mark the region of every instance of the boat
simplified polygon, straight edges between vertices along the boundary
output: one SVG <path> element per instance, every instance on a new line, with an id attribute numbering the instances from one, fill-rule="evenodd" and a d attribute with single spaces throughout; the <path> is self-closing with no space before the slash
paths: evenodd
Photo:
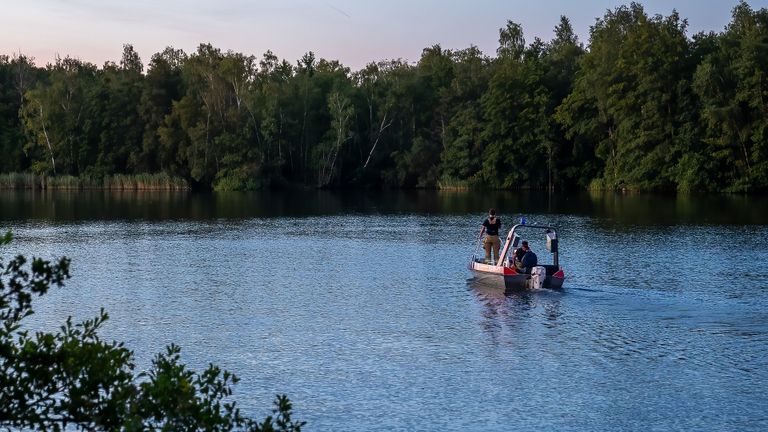
<path id="1" fill-rule="evenodd" d="M 468 267 L 473 273 L 477 282 L 504 288 L 506 290 L 535 289 L 541 288 L 558 289 L 562 288 L 565 277 L 565 273 L 559 264 L 557 231 L 554 227 L 526 224 L 524 218 L 520 223 L 513 226 L 507 236 L 497 262 L 487 263 L 483 257 L 478 257 L 476 248 Z M 513 262 L 514 251 L 518 248 L 521 238 L 519 233 L 523 231 L 542 231 L 546 239 L 547 250 L 551 253 L 553 264 L 535 266 L 527 273 L 517 269 Z M 479 238 L 482 238 L 483 231 L 481 231 Z"/>

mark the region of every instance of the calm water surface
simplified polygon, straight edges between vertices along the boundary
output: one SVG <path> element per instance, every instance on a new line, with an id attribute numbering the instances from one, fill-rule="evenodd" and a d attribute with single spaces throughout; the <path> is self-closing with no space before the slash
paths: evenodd
<path id="1" fill-rule="evenodd" d="M 755 197 L 551 196 L 492 193 L 479 197 L 461 193 L 332 193 L 328 192 L 214 195 L 82 193 L 40 194 L 0 191 L 0 229 L 13 229 L 16 240 L 3 254 L 20 251 L 46 257 L 68 256 L 73 259 L 73 278 L 67 286 L 41 298 L 31 325 L 54 329 L 69 315 L 81 320 L 94 316 L 102 306 L 111 314 L 103 336 L 124 341 L 136 352 L 138 369 L 147 369 L 152 356 L 172 341 L 182 346 L 184 361 L 200 370 L 212 361 L 240 375 L 235 395 L 248 415 L 265 416 L 275 393 L 287 393 L 308 430 L 767 430 L 768 420 L 768 199 Z M 506 293 L 474 283 L 466 267 L 484 211 L 495 205 L 505 223 L 525 215 L 528 221 L 560 227 L 562 263 L 568 276 L 564 290 Z M 541 238 L 530 239 L 541 260 L 547 256 Z"/>

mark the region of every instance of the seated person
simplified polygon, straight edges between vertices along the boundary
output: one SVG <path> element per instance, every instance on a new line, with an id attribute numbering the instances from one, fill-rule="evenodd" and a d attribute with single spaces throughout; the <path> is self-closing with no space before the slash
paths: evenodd
<path id="1" fill-rule="evenodd" d="M 513 253 L 513 263 L 514 267 L 518 270 L 522 270 L 523 266 L 522 263 L 522 259 L 529 248 L 527 241 L 523 241 L 521 247 L 517 248 Z"/>
<path id="2" fill-rule="evenodd" d="M 517 267 L 521 273 L 530 274 L 533 267 L 537 266 L 537 257 L 535 253 L 529 248 L 527 241 L 524 241 L 521 249 L 524 249 L 524 253 L 522 257 L 519 261 L 521 263 Z"/>
<path id="3" fill-rule="evenodd" d="M 537 258 L 536 254 L 529 249 L 523 257 L 521 261 L 523 268 L 523 273 L 530 274 L 532 270 L 537 264 Z"/>

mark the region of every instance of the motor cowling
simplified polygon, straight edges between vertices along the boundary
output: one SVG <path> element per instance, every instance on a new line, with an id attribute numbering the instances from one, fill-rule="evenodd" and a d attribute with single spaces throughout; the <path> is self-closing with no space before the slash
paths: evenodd
<path id="1" fill-rule="evenodd" d="M 538 289 L 543 288 L 546 277 L 546 270 L 544 266 L 536 266 L 531 269 L 530 287 L 534 289 Z"/>

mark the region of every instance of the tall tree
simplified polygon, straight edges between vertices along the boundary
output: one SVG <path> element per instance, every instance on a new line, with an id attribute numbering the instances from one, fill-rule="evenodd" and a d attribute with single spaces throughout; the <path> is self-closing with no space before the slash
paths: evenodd
<path id="1" fill-rule="evenodd" d="M 23 131 L 19 124 L 19 115 L 24 106 L 24 95 L 28 89 L 32 87 L 40 77 L 39 71 L 35 68 L 33 59 L 22 54 L 15 54 L 11 57 L 0 54 L 0 152 L 3 156 L 0 160 L 0 172 L 20 171 L 25 170 L 30 162 L 28 155 L 24 150 L 25 139 Z"/>
<path id="2" fill-rule="evenodd" d="M 506 28 L 500 29 L 498 56 L 493 65 L 488 89 L 482 97 L 485 122 L 481 138 L 487 142 L 483 160 L 482 177 L 485 184 L 492 187 L 507 188 L 536 187 L 538 170 L 531 169 L 540 165 L 533 162 L 541 157 L 537 152 L 539 129 L 544 117 L 544 103 L 548 94 L 542 84 L 543 66 L 542 62 L 543 44 L 538 39 L 526 49 L 521 25 L 509 21 Z"/>
<path id="3" fill-rule="evenodd" d="M 187 56 L 182 50 L 167 47 L 161 52 L 153 55 L 149 63 L 148 70 L 144 80 L 139 110 L 144 126 L 142 138 L 142 150 L 139 165 L 142 172 L 166 171 L 170 174 L 176 175 L 181 174 L 181 170 L 177 165 L 177 156 L 173 144 L 161 148 L 159 129 L 163 126 L 166 116 L 171 114 L 174 101 L 180 100 L 184 93 L 184 88 L 181 71 Z"/>
<path id="4" fill-rule="evenodd" d="M 144 83 L 143 65 L 138 54 L 129 43 L 124 46 L 122 58 L 119 64 L 108 63 L 100 71 L 101 90 L 91 103 L 99 108 L 89 111 L 88 115 L 91 121 L 98 121 L 98 140 L 96 160 L 92 170 L 100 174 L 125 173 L 137 173 L 141 168 L 142 141 L 144 133 L 144 125 L 140 113 L 141 101 Z"/>
<path id="5" fill-rule="evenodd" d="M 326 186 L 330 184 L 334 176 L 338 157 L 343 145 L 352 138 L 351 130 L 352 118 L 354 113 L 354 109 L 349 98 L 339 92 L 332 92 L 328 98 L 328 107 L 331 117 L 331 127 L 325 141 L 317 148 L 318 164 L 318 186 Z"/>
<path id="6" fill-rule="evenodd" d="M 489 79 L 490 61 L 477 47 L 473 46 L 467 49 L 452 52 L 454 72 L 449 90 L 445 92 L 442 104 L 449 119 L 445 127 L 443 149 L 441 155 L 441 183 L 446 186 L 463 182 L 468 184 L 477 182 L 483 159 L 484 145 L 482 138 L 482 131 L 484 122 L 481 98 L 487 89 Z"/>
<path id="7" fill-rule="evenodd" d="M 610 11 L 592 27 L 588 53 L 584 55 L 573 91 L 560 109 L 559 119 L 576 142 L 583 139 L 580 135 L 596 142 L 595 154 L 605 162 L 602 180 L 607 187 L 641 189 L 669 189 L 675 187 L 675 173 L 685 141 L 693 137 L 678 133 L 687 130 L 693 120 L 682 111 L 691 97 L 690 82 L 691 71 L 688 65 L 689 43 L 685 33 L 687 24 L 675 11 L 669 17 L 656 16 L 649 18 L 639 4 L 634 3 Z"/>
<path id="8" fill-rule="evenodd" d="M 754 10 L 743 0 L 733 10 L 732 19 L 724 34 L 717 39 L 715 51 L 706 56 L 695 73 L 694 87 L 703 104 L 702 116 L 706 123 L 706 143 L 713 162 L 708 168 L 709 176 L 729 190 L 735 191 L 762 190 L 768 188 L 768 78 L 765 73 L 768 68 L 768 9 Z"/>
<path id="9" fill-rule="evenodd" d="M 578 64 L 585 51 L 577 37 L 568 18 L 561 15 L 560 23 L 554 29 L 555 37 L 546 45 L 543 59 L 545 72 L 543 78 L 544 85 L 548 90 L 548 100 L 546 106 L 546 128 L 539 147 L 546 156 L 547 182 L 548 189 L 572 188 L 578 185 L 585 187 L 597 173 L 593 160 L 594 156 L 590 146 L 575 142 L 567 137 L 566 133 L 556 119 L 556 111 L 573 89 L 574 78 L 578 70 Z"/>
<path id="10" fill-rule="evenodd" d="M 55 63 L 47 67 L 48 82 L 39 82 L 25 94 L 25 103 L 22 110 L 23 123 L 30 140 L 25 148 L 35 155 L 36 162 L 32 166 L 33 171 L 44 173 L 78 175 L 84 167 L 85 163 L 81 158 L 94 154 L 93 143 L 86 134 L 85 125 L 88 120 L 85 114 L 93 100 L 88 94 L 97 86 L 97 68 L 93 65 L 69 57 L 56 59 Z"/>

